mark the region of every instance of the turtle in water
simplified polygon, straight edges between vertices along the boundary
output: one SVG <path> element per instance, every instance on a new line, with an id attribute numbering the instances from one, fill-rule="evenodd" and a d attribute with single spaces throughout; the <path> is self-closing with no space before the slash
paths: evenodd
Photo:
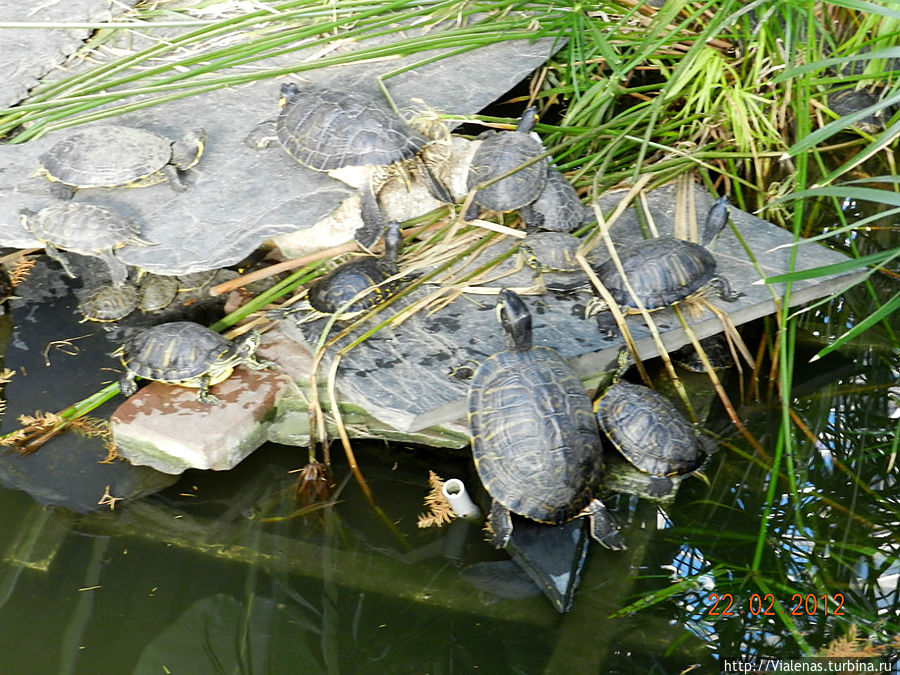
<path id="1" fill-rule="evenodd" d="M 117 125 L 98 125 L 83 129 L 58 142 L 40 157 L 40 173 L 53 182 L 51 189 L 57 197 L 70 199 L 76 189 L 123 186 L 138 187 L 153 185 L 166 180 L 174 191 L 184 191 L 187 187 L 178 172 L 191 168 L 199 161 L 205 145 L 206 134 L 203 129 L 195 130 L 177 142 L 155 133 L 141 129 Z"/>
<path id="2" fill-rule="evenodd" d="M 398 273 L 396 257 L 402 242 L 402 236 L 398 222 L 392 221 L 386 229 L 384 254 L 380 257 L 368 256 L 342 264 L 315 282 L 309 289 L 306 301 L 285 310 L 274 310 L 268 314 L 273 318 L 281 318 L 299 312 L 308 312 L 303 322 L 311 321 L 326 315 L 339 314 L 338 319 L 346 320 L 378 304 L 395 293 L 401 285 L 401 279 L 387 280 Z"/>
<path id="3" fill-rule="evenodd" d="M 47 254 L 61 264 L 67 275 L 74 278 L 75 274 L 61 250 L 100 258 L 107 264 L 113 284 L 120 285 L 124 283 L 128 275 L 127 266 L 115 255 L 115 250 L 128 244 L 147 245 L 151 243 L 140 239 L 140 227 L 132 220 L 106 207 L 94 204 L 77 202 L 65 202 L 51 205 L 36 212 L 25 210 L 20 211 L 22 226 L 43 243 Z"/>
<path id="4" fill-rule="evenodd" d="M 718 371 L 725 370 L 735 365 L 734 358 L 725 338 L 721 333 L 699 340 L 700 346 L 704 352 L 713 370 Z M 671 360 L 682 368 L 690 372 L 705 372 L 706 368 L 697 351 L 692 344 L 688 343 L 671 354 Z"/>
<path id="5" fill-rule="evenodd" d="M 477 216 L 479 207 L 503 213 L 519 209 L 527 226 L 540 227 L 544 220 L 543 216 L 537 219 L 533 210 L 523 209 L 539 198 L 545 186 L 549 164 L 547 158 L 537 159 L 545 152 L 540 140 L 532 133 L 537 117 L 536 108 L 532 107 L 526 110 L 514 131 L 485 131 L 476 138 L 482 142 L 472 157 L 467 177 L 467 189 L 476 191 L 464 218 L 469 221 Z M 490 185 L 480 186 L 494 179 Z M 499 178 L 507 173 L 511 175 Z"/>
<path id="6" fill-rule="evenodd" d="M 531 314 L 519 296 L 509 289 L 502 289 L 498 306 L 499 319 L 507 335 L 508 349 L 490 357 L 479 366 L 470 383 L 468 393 L 468 417 L 472 439 L 473 456 L 479 477 L 492 499 L 490 522 L 493 544 L 500 549 L 508 543 L 513 527 L 511 512 L 542 523 L 560 524 L 581 516 L 589 516 L 592 537 L 611 549 L 625 549 L 624 540 L 606 508 L 595 495 L 602 477 L 603 467 L 600 437 L 589 399 L 578 376 L 565 359 L 552 348 L 532 345 Z"/>
<path id="7" fill-rule="evenodd" d="M 617 253 L 624 271 L 636 295 L 647 310 L 655 310 L 674 305 L 703 292 L 708 288 L 714 288 L 721 299 L 728 302 L 735 301 L 744 294 L 732 291 L 729 281 L 716 273 L 717 266 L 716 259 L 707 248 L 715 239 L 726 223 L 728 218 L 727 197 L 720 197 L 710 210 L 703 232 L 700 244 L 668 236 L 643 240 L 625 247 Z M 625 311 L 637 312 L 636 305 L 613 261 L 608 260 L 595 269 L 597 276 L 615 300 Z M 606 302 L 595 297 L 587 306 L 586 315 L 590 316 L 608 308 Z"/>
<path id="8" fill-rule="evenodd" d="M 221 404 L 220 400 L 208 392 L 210 387 L 228 378 L 236 366 L 244 365 L 254 370 L 260 370 L 273 366 L 271 362 L 256 360 L 255 353 L 260 341 L 259 333 L 252 331 L 239 339 L 229 340 L 217 333 L 199 324 L 185 321 L 175 321 L 156 325 L 129 338 L 117 352 L 126 371 L 119 384 L 124 396 L 132 396 L 137 390 L 136 377 L 144 378 L 182 386 L 198 388 L 198 400 L 208 404 Z"/>
<path id="9" fill-rule="evenodd" d="M 593 211 L 582 203 L 574 188 L 557 168 L 549 165 L 544 186 L 536 200 L 520 208 L 523 219 L 530 227 L 553 232 L 572 232 L 593 217 Z"/>
<path id="10" fill-rule="evenodd" d="M 419 155 L 429 142 L 424 136 L 408 126 L 407 122 L 377 97 L 362 91 L 346 91 L 310 84 L 301 87 L 294 83 L 285 83 L 281 85 L 280 111 L 277 117 L 263 122 L 246 136 L 245 143 L 251 147 L 261 148 L 276 140 L 291 157 L 310 169 L 327 172 L 350 167 L 365 167 L 366 176 L 360 191 L 363 226 L 356 231 L 355 238 L 364 248 L 372 247 L 384 230 L 385 225 L 376 196 L 384 178 L 376 169 L 412 162 L 417 174 L 431 194 L 440 201 L 450 203 L 454 201 L 448 190 L 432 173 Z"/>
<path id="11" fill-rule="evenodd" d="M 700 466 L 705 456 L 697 433 L 672 402 L 661 394 L 645 386 L 621 381 L 627 362 L 621 358 L 622 364 L 614 377 L 612 385 L 593 404 L 598 424 L 619 452 L 637 469 L 651 476 L 651 484 L 648 490 L 649 495 L 659 497 L 668 495 L 673 487 L 670 477 L 683 475 L 696 471 Z"/>

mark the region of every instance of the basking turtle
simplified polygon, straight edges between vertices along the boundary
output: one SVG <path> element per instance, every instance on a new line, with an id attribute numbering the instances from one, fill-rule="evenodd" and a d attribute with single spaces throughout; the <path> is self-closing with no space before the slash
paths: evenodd
<path id="1" fill-rule="evenodd" d="M 79 308 L 86 320 L 100 322 L 114 322 L 126 317 L 138 307 L 138 288 L 134 284 L 127 282 L 118 286 L 110 285 L 99 287 L 87 295 L 79 304 Z"/>
<path id="2" fill-rule="evenodd" d="M 138 187 L 153 185 L 166 180 L 174 191 L 184 191 L 187 187 L 177 171 L 192 168 L 199 160 L 205 146 L 206 134 L 202 129 L 195 130 L 181 140 L 175 141 L 147 130 L 117 125 L 98 125 L 83 129 L 60 141 L 40 157 L 40 172 L 54 183 L 52 189 L 58 197 L 69 199 L 76 189 L 119 186 Z"/>
<path id="3" fill-rule="evenodd" d="M 503 213 L 518 209 L 528 226 L 541 227 L 543 216 L 536 222 L 533 210 L 520 210 L 539 198 L 545 186 L 549 164 L 546 158 L 534 161 L 545 152 L 540 140 L 532 133 L 538 112 L 532 107 L 526 110 L 514 131 L 485 131 L 476 138 L 482 142 L 472 157 L 467 177 L 467 189 L 472 190 L 489 181 L 500 178 L 494 182 L 477 190 L 464 218 L 469 221 L 477 216 L 479 207 Z M 513 171 L 509 176 L 498 178 Z M 527 166 L 522 165 L 533 162 Z"/>
<path id="4" fill-rule="evenodd" d="M 67 202 L 49 206 L 36 213 L 28 210 L 21 211 L 22 225 L 43 243 L 47 254 L 60 263 L 68 276 L 75 277 L 67 259 L 59 250 L 64 250 L 84 255 L 99 257 L 107 264 L 113 284 L 122 285 L 127 277 L 127 267 L 115 254 L 115 250 L 127 244 L 149 244 L 139 237 L 140 228 L 135 222 L 108 208 L 91 203 Z"/>
<path id="5" fill-rule="evenodd" d="M 480 365 L 470 383 L 468 394 L 468 416 L 472 439 L 473 458 L 481 481 L 493 499 L 490 518 L 493 544 L 500 549 L 508 543 L 513 527 L 510 512 L 544 523 L 560 524 L 580 516 L 590 517 L 592 536 L 608 548 L 621 549 L 626 545 L 605 507 L 594 495 L 602 477 L 603 465 L 600 438 L 590 401 L 579 378 L 568 362 L 553 349 L 532 344 L 531 314 L 519 296 L 504 288 L 498 308 L 499 318 L 507 334 L 508 350 L 493 355 Z"/>
<path id="6" fill-rule="evenodd" d="M 529 226 L 543 230 L 557 232 L 571 232 L 594 216 L 592 210 L 584 205 L 573 187 L 559 170 L 549 165 L 544 187 L 535 201 L 519 208 L 522 218 Z"/>
<path id="7" fill-rule="evenodd" d="M 674 305 L 713 287 L 722 300 L 733 302 L 743 295 L 732 290 L 728 280 L 716 273 L 717 261 L 706 247 L 712 242 L 727 222 L 727 197 L 721 197 L 711 209 L 704 228 L 702 245 L 668 236 L 644 240 L 622 248 L 617 252 L 625 273 L 638 298 L 648 311 Z M 613 261 L 608 260 L 594 270 L 598 277 L 619 305 L 626 311 L 637 311 L 635 302 L 625 285 Z M 589 304 L 587 310 L 588 317 L 608 308 L 603 299 L 595 298 Z"/>
<path id="8" fill-rule="evenodd" d="M 538 272 L 570 272 L 580 270 L 580 266 L 575 258 L 581 240 L 573 235 L 563 232 L 536 232 L 525 236 L 520 245 L 520 250 L 524 257 L 524 262 Z"/>
<path id="9" fill-rule="evenodd" d="M 245 365 L 254 370 L 265 369 L 275 364 L 257 360 L 254 354 L 259 344 L 260 336 L 256 331 L 252 331 L 238 340 L 230 341 L 217 333 L 199 324 L 185 321 L 178 321 L 155 325 L 128 339 L 117 352 L 127 372 L 120 381 L 120 389 L 125 396 L 131 396 L 137 391 L 136 376 L 187 387 L 197 387 L 199 400 L 208 404 L 221 404 L 220 400 L 208 392 L 210 387 L 226 379 L 237 365 Z"/>
<path id="10" fill-rule="evenodd" d="M 376 305 L 395 293 L 400 286 L 401 280 L 386 281 L 398 272 L 396 258 L 402 239 L 399 224 L 393 220 L 388 226 L 385 236 L 385 248 L 382 257 L 369 256 L 341 264 L 310 286 L 306 301 L 285 310 L 274 310 L 268 314 L 273 318 L 281 318 L 299 312 L 309 312 L 302 322 L 312 321 L 326 315 L 339 314 L 338 319 L 345 320 Z"/>
<path id="11" fill-rule="evenodd" d="M 263 148 L 275 139 L 289 155 L 308 168 L 320 171 L 330 171 L 352 167 L 367 167 L 367 175 L 360 192 L 363 226 L 355 234 L 356 240 L 366 249 L 375 243 L 384 230 L 385 225 L 376 198 L 376 182 L 381 182 L 374 169 L 406 162 L 412 160 L 425 186 L 437 200 L 450 203 L 454 201 L 446 187 L 435 178 L 419 156 L 428 142 L 426 138 L 408 126 L 406 122 L 379 98 L 361 91 L 338 90 L 311 84 L 300 87 L 293 83 L 285 83 L 281 85 L 280 112 L 276 118 L 263 122 L 247 135 L 244 142 L 251 147 Z"/>
<path id="12" fill-rule="evenodd" d="M 624 370 L 624 365 L 617 373 L 612 384 L 594 404 L 595 414 L 600 427 L 623 456 L 639 470 L 650 475 L 652 480 L 648 493 L 652 496 L 665 496 L 671 492 L 673 485 L 669 477 L 693 472 L 701 465 L 704 455 L 699 439 L 693 427 L 683 416 L 671 401 L 649 387 L 618 381 Z"/>

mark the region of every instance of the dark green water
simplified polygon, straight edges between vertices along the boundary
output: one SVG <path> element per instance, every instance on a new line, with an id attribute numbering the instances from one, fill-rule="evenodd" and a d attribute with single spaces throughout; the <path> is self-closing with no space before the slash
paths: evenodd
<path id="1" fill-rule="evenodd" d="M 716 406 L 708 424 L 725 439 L 705 471 L 710 481 L 686 480 L 673 504 L 664 508 L 624 495 L 609 501 L 630 543 L 623 554 L 592 548 L 573 612 L 559 616 L 542 595 L 513 602 L 476 590 L 458 574 L 462 565 L 501 557 L 483 542 L 479 526 L 457 523 L 451 530 L 417 530 L 429 470 L 475 483 L 467 458 L 426 449 L 355 443 L 361 465 L 394 533 L 371 511 L 338 455 L 334 472 L 342 488 L 334 509 L 291 518 L 294 471 L 306 462 L 305 450 L 266 445 L 231 473 L 190 472 L 158 494 L 85 514 L 41 505 L 21 490 L 0 489 L 0 651 L 3 673 L 643 673 L 718 672 L 718 657 L 748 654 L 789 657 L 820 649 L 855 625 L 860 635 L 884 646 L 900 633 L 897 469 L 893 457 L 898 421 L 898 350 L 886 326 L 877 326 L 840 354 L 811 365 L 806 360 L 831 338 L 868 315 L 875 306 L 866 289 L 857 289 L 801 317 L 792 407 L 808 432 L 794 425 L 792 454 L 780 458 L 780 477 L 767 501 L 781 414 L 773 383 L 761 376 L 755 398 L 748 378 L 732 373 L 726 382 L 739 414 L 768 457 L 755 453 Z M 2 431 L 12 430 L 18 412 L 61 408 L 110 379 L 109 344 L 86 339 L 78 355 L 51 352 L 51 368 L 43 365 L 42 344 L 103 329 L 62 320 L 74 308 L 65 288 L 56 285 L 39 306 L 16 305 L 5 365 L 28 372 L 6 388 L 10 406 Z M 84 490 L 79 503 L 92 504 L 102 496 L 105 479 L 48 461 L 45 471 Z M 58 460 L 85 452 L 94 463 L 105 454 L 97 445 L 66 434 L 39 451 Z M 762 322 L 745 332 L 752 350 L 773 326 Z M 897 283 L 877 277 L 875 291 L 883 300 L 897 290 Z"/>

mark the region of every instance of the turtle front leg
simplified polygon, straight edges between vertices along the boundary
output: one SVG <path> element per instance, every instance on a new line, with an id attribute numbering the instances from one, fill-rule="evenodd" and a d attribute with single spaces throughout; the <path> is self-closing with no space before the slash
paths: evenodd
<path id="1" fill-rule="evenodd" d="M 493 500 L 489 517 L 490 533 L 490 541 L 495 548 L 506 548 L 512 533 L 513 525 L 509 510 L 496 500 Z"/>
<path id="2" fill-rule="evenodd" d="M 272 118 L 262 122 L 255 127 L 245 136 L 243 141 L 246 146 L 255 149 L 260 149 L 265 148 L 273 141 L 277 140 L 277 118 Z"/>
<path id="3" fill-rule="evenodd" d="M 159 170 L 161 174 L 165 177 L 166 181 L 172 190 L 179 193 L 187 191 L 189 187 L 179 172 L 176 166 L 172 164 L 167 164 Z"/>
<path id="4" fill-rule="evenodd" d="M 617 525 L 605 506 L 599 499 L 595 499 L 579 514 L 589 518 L 591 536 L 603 546 L 612 550 L 625 550 L 627 546 L 626 542 Z"/>
<path id="5" fill-rule="evenodd" d="M 733 302 L 746 294 L 733 291 L 729 281 L 724 277 L 717 275 L 711 278 L 710 285 L 714 288 L 721 299 L 727 302 Z"/>
<path id="6" fill-rule="evenodd" d="M 128 268 L 112 251 L 103 251 L 99 256 L 106 264 L 109 270 L 112 283 L 117 287 L 121 287 L 126 281 L 128 277 Z"/>
<path id="7" fill-rule="evenodd" d="M 120 379 L 119 384 L 121 393 L 126 397 L 130 397 L 136 393 L 138 388 L 136 381 L 136 376 L 133 372 L 128 372 Z"/>
<path id="8" fill-rule="evenodd" d="M 211 405 L 225 405 L 220 399 L 209 393 L 210 379 L 208 375 L 204 375 L 199 379 L 198 398 L 201 402 Z"/>
<path id="9" fill-rule="evenodd" d="M 66 275 L 72 278 L 76 278 L 77 276 L 72 269 L 67 258 L 52 244 L 45 242 L 44 246 L 46 254 L 52 259 L 58 262 L 62 267 Z"/>

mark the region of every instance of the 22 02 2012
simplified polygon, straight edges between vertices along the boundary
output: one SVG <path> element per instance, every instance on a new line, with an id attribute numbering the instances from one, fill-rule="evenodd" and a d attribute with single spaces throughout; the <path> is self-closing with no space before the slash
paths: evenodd
<path id="1" fill-rule="evenodd" d="M 794 594 L 787 606 L 777 603 L 774 594 L 752 594 L 748 596 L 746 608 L 740 599 L 736 601 L 733 595 L 729 593 L 718 594 L 709 593 L 706 600 L 709 607 L 707 612 L 708 616 L 738 616 L 742 615 L 765 616 L 774 616 L 780 613 L 795 616 L 811 616 L 819 614 L 824 615 L 843 616 L 844 595 L 838 593 L 832 595 Z"/>

